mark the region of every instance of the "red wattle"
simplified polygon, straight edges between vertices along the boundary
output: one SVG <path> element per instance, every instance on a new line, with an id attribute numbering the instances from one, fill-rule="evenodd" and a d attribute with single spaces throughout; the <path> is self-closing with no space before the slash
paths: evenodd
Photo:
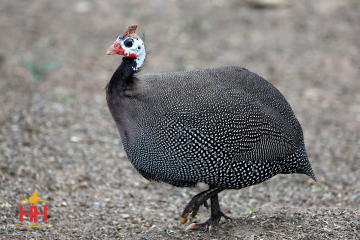
<path id="1" fill-rule="evenodd" d="M 118 42 L 114 42 L 114 49 L 118 55 L 119 54 L 121 53 L 124 57 L 136 57 L 138 56 L 134 53 L 125 53 L 125 50 L 122 48 L 120 43 Z"/>
<path id="2" fill-rule="evenodd" d="M 136 57 L 138 56 L 134 53 L 127 53 L 123 54 L 125 57 Z"/>

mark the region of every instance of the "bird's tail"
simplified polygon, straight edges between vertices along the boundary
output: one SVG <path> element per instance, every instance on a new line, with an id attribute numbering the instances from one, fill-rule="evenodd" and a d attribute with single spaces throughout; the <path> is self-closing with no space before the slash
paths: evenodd
<path id="1" fill-rule="evenodd" d="M 313 171 L 306 153 L 305 146 L 303 147 L 298 150 L 292 155 L 285 160 L 283 165 L 282 166 L 282 172 L 280 173 L 286 174 L 295 173 L 299 173 L 307 175 L 317 182 L 316 176 L 315 175 Z"/>
<path id="2" fill-rule="evenodd" d="M 305 174 L 312 178 L 313 180 L 317 182 L 316 176 L 315 175 L 313 171 L 309 161 L 307 157 L 306 161 L 307 159 L 307 164 L 306 164 L 301 168 L 302 172 L 301 173 Z"/>
<path id="3" fill-rule="evenodd" d="M 316 183 L 317 181 L 317 180 L 312 168 L 308 157 L 306 151 L 305 144 L 303 148 L 303 149 L 299 151 L 301 153 L 297 155 L 299 156 L 298 161 L 300 166 L 299 167 L 300 173 L 306 174 L 307 175 L 312 178 Z"/>

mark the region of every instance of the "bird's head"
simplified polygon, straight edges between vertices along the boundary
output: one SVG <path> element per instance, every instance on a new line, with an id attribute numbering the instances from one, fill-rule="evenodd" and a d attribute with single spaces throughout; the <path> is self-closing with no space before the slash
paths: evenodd
<path id="1" fill-rule="evenodd" d="M 128 27 L 124 34 L 120 35 L 116 40 L 108 49 L 106 53 L 106 55 L 111 55 L 115 54 L 122 55 L 127 58 L 134 58 L 137 63 L 136 71 L 137 70 L 143 65 L 146 55 L 146 53 L 144 43 L 142 39 L 136 34 L 135 33 L 136 28 L 137 30 L 137 26 L 138 25 L 134 24 Z"/>
<path id="2" fill-rule="evenodd" d="M 33 194 L 33 196 L 37 196 L 38 195 L 35 191 Z"/>

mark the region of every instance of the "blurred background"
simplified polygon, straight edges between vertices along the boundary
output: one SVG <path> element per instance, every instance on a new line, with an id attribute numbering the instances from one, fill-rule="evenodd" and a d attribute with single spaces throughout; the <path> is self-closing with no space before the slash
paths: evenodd
<path id="1" fill-rule="evenodd" d="M 150 183 L 140 176 L 127 160 L 115 125 L 107 108 L 103 89 L 122 60 L 120 56 L 105 56 L 106 50 L 130 24 L 138 24 L 138 35 L 145 36 L 145 44 L 150 53 L 142 73 L 184 71 L 230 65 L 242 66 L 265 78 L 281 91 L 291 105 L 303 128 L 309 158 L 318 180 L 318 184 L 304 175 L 280 175 L 260 185 L 238 191 L 226 191 L 220 195 L 222 207 L 234 218 L 247 216 L 250 209 L 269 211 L 275 207 L 296 207 L 300 209 L 326 209 L 330 207 L 358 211 L 360 205 L 360 0 L 306 0 L 300 1 L 266 0 L 150 1 L 141 0 L 123 1 L 66 0 L 58 1 L 34 0 L 1 0 L 0 8 L 0 232 L 16 238 L 33 234 L 61 237 L 63 233 L 109 237 L 137 237 L 148 236 L 167 238 L 166 229 L 172 229 L 176 238 L 182 234 L 177 225 L 181 211 L 191 197 L 207 187 L 201 184 L 193 189 L 181 189 L 162 183 Z M 19 229 L 17 200 L 28 199 L 35 190 L 40 198 L 51 201 L 49 220 L 53 227 L 45 230 Z M 210 214 L 203 209 L 198 218 L 204 220 Z M 242 226 L 239 235 L 251 234 Z M 237 231 L 236 223 L 232 230 Z"/>

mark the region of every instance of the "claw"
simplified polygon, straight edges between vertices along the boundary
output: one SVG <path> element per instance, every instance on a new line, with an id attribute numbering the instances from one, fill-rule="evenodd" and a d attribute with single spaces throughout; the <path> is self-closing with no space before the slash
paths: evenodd
<path id="1" fill-rule="evenodd" d="M 210 189 L 202 192 L 193 197 L 190 202 L 186 205 L 185 209 L 184 209 L 180 219 L 180 224 L 183 224 L 187 222 L 188 219 L 191 224 L 184 230 L 186 231 L 203 227 L 210 227 L 210 230 L 215 228 L 218 225 L 221 217 L 228 219 L 230 218 L 221 211 L 218 200 L 218 193 L 225 190 L 217 187 L 211 186 L 210 185 Z M 207 209 L 209 206 L 207 203 L 207 199 L 211 199 L 211 218 L 204 222 L 200 223 L 191 223 L 195 218 L 198 212 L 201 205 L 204 205 Z M 209 223 L 213 223 L 210 225 Z M 188 218 L 189 215 L 189 220 Z"/>
<path id="2" fill-rule="evenodd" d="M 185 230 L 186 231 L 198 228 L 200 227 L 198 226 L 194 223 L 190 224 Z"/>
<path id="3" fill-rule="evenodd" d="M 187 218 L 185 217 L 181 217 L 180 220 L 180 224 L 185 224 L 187 220 Z"/>

